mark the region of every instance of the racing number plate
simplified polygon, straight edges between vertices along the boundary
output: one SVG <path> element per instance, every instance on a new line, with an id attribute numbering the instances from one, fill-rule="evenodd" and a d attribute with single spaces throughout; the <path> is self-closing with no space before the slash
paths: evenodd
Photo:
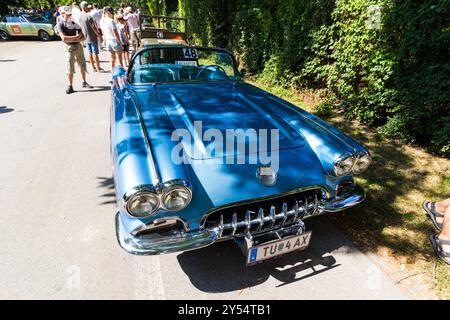
<path id="1" fill-rule="evenodd" d="M 194 48 L 184 48 L 183 50 L 183 54 L 185 59 L 198 59 L 198 53 L 196 49 Z"/>
<path id="2" fill-rule="evenodd" d="M 11 25 L 12 32 L 16 34 L 18 34 L 22 33 L 21 28 L 19 25 Z"/>
<path id="3" fill-rule="evenodd" d="M 307 249 L 311 238 L 312 231 L 310 231 L 305 233 L 298 235 L 291 236 L 283 239 L 267 242 L 249 249 L 247 259 L 247 264 L 252 264 L 294 251 Z"/>

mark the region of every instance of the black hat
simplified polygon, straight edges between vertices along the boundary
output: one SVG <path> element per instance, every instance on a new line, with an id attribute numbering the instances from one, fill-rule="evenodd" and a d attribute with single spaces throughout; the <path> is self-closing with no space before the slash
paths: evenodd
<path id="1" fill-rule="evenodd" d="M 112 7 L 110 6 L 106 6 L 105 8 L 104 6 L 104 10 L 103 8 L 104 13 L 110 12 L 110 13 L 114 14 L 114 11 Z"/>

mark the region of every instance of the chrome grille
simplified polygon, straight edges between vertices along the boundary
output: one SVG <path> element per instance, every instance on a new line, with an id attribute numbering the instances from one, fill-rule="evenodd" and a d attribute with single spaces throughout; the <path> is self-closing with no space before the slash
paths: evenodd
<path id="1" fill-rule="evenodd" d="M 290 224 L 300 219 L 304 219 L 319 214 L 318 204 L 322 196 L 322 191 L 317 189 L 302 192 L 259 201 L 223 209 L 214 212 L 205 217 L 203 224 L 203 228 L 208 229 L 218 228 L 219 232 L 219 238 L 226 238 L 240 236 L 244 236 L 248 234 L 256 234 L 261 233 Z"/>

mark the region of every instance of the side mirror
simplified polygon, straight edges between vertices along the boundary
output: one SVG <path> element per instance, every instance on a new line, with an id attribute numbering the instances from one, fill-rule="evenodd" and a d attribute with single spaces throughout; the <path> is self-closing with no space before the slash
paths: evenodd
<path id="1" fill-rule="evenodd" d="M 245 69 L 241 69 L 240 72 L 240 74 L 241 80 L 245 80 L 246 76 L 246 71 Z"/>

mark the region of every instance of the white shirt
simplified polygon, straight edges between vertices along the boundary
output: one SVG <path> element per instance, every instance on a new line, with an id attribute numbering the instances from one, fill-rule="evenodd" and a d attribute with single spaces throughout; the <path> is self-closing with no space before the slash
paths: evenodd
<path id="1" fill-rule="evenodd" d="M 101 19 L 100 23 L 103 34 L 105 40 L 116 40 L 115 33 L 114 35 L 114 30 L 117 30 L 117 28 L 116 24 L 114 20 L 108 17 L 105 17 Z"/>
<path id="2" fill-rule="evenodd" d="M 134 13 L 128 13 L 124 18 L 127 22 L 129 26 L 130 31 L 134 31 L 139 29 L 138 20 L 138 15 L 137 15 Z"/>
<path id="3" fill-rule="evenodd" d="M 102 14 L 103 14 L 102 10 L 97 9 L 93 9 L 89 14 L 92 16 L 95 22 L 97 27 L 100 27 L 100 21 L 102 18 Z"/>
<path id="4" fill-rule="evenodd" d="M 79 20 L 81 14 L 81 10 L 76 7 L 72 7 L 72 16 L 74 21 L 79 24 L 80 21 Z"/>

